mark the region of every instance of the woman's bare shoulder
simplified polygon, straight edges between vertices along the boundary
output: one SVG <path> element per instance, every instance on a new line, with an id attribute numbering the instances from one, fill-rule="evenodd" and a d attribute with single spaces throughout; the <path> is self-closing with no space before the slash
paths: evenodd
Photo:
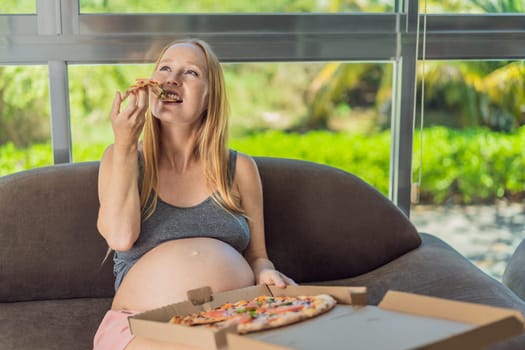
<path id="1" fill-rule="evenodd" d="M 250 156 L 242 153 L 238 153 L 235 172 L 235 182 L 239 187 L 239 189 L 246 188 L 251 188 L 254 186 L 260 186 L 260 178 L 257 166 L 255 160 Z"/>
<path id="2" fill-rule="evenodd" d="M 256 174 L 257 172 L 257 166 L 254 159 L 250 156 L 246 154 L 238 152 L 237 154 L 236 171 L 236 175 L 243 176 L 253 176 L 255 172 Z"/>

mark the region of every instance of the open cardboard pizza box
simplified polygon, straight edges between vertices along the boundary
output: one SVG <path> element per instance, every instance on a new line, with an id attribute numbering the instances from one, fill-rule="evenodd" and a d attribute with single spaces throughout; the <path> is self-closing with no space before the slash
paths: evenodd
<path id="1" fill-rule="evenodd" d="M 253 350 L 303 350 L 328 348 L 332 349 L 387 349 L 391 350 L 412 349 L 440 349 L 455 350 L 482 349 L 490 344 L 519 334 L 524 331 L 524 319 L 519 311 L 471 303 L 461 302 L 389 290 L 378 306 L 365 306 L 337 305 L 335 309 L 310 321 L 288 326 L 281 329 L 243 335 L 227 334 L 228 350 L 248 349 Z"/>
<path id="2" fill-rule="evenodd" d="M 292 286 L 282 289 L 272 286 L 260 285 L 211 295 L 209 287 L 188 292 L 189 300 L 138 314 L 129 318 L 131 332 L 136 335 L 163 341 L 197 346 L 205 349 L 252 350 L 303 350 L 328 348 L 333 349 L 479 349 L 490 344 L 524 332 L 524 320 L 520 312 L 515 310 L 449 300 L 401 292 L 389 291 L 378 306 L 366 305 L 366 287 Z M 253 298 L 261 295 L 286 296 L 313 295 L 330 294 L 339 302 L 333 310 L 312 319 L 274 329 L 243 335 L 236 334 L 234 328 L 215 330 L 207 328 L 175 325 L 168 322 L 173 315 L 185 315 L 214 308 L 224 303 Z"/>
<path id="3" fill-rule="evenodd" d="M 175 315 L 187 315 L 204 310 L 212 309 L 228 302 L 236 302 L 240 300 L 248 300 L 262 295 L 277 296 L 294 296 L 307 295 L 330 294 L 342 305 L 366 305 L 366 288 L 362 287 L 301 286 L 289 286 L 285 289 L 264 285 L 252 286 L 231 291 L 212 294 L 208 287 L 193 290 L 188 292 L 188 300 L 145 312 L 129 317 L 130 330 L 132 334 L 157 340 L 190 345 L 207 349 L 227 349 L 226 334 L 230 332 L 235 332 L 234 328 L 215 330 L 203 327 L 190 327 L 172 324 L 168 321 Z"/>

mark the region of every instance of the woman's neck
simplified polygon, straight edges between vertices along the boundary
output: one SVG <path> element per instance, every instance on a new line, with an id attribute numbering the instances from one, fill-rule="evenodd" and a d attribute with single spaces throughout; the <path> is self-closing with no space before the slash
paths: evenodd
<path id="1" fill-rule="evenodd" d="M 181 129 L 177 128 L 161 128 L 160 157 L 160 165 L 174 170 L 178 172 L 183 172 L 189 168 L 193 164 L 198 161 L 197 156 L 195 151 L 197 134 L 197 130 L 194 128 Z"/>

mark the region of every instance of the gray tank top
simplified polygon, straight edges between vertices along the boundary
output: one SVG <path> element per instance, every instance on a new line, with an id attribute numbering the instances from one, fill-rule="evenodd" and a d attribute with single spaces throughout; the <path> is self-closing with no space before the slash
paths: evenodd
<path id="1" fill-rule="evenodd" d="M 247 248 L 250 238 L 250 233 L 247 220 L 243 215 L 230 213 L 219 205 L 211 196 L 193 207 L 177 207 L 164 202 L 159 197 L 156 209 L 152 216 L 141 223 L 141 231 L 139 237 L 131 249 L 127 251 L 115 251 L 114 258 L 115 290 L 119 287 L 125 275 L 134 264 L 147 252 L 158 245 L 164 242 L 177 239 L 195 237 L 206 237 L 218 239 L 229 244 L 241 253 Z M 234 176 L 237 152 L 230 151 L 228 178 L 231 185 Z M 142 166 L 140 166 L 140 177 L 142 177 Z"/>

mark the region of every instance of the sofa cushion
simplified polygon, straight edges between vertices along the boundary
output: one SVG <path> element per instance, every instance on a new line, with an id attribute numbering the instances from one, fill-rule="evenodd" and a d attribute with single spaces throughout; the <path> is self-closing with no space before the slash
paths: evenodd
<path id="1" fill-rule="evenodd" d="M 325 281 L 320 284 L 356 286 L 367 286 L 367 297 L 370 304 L 378 304 L 388 290 L 396 290 L 461 301 L 480 303 L 500 307 L 511 308 L 519 310 L 525 315 L 525 303 L 504 285 L 482 271 L 466 258 L 442 240 L 430 234 L 420 233 L 423 242 L 420 247 L 387 264 L 365 274 L 351 278 L 334 281 Z"/>
<path id="2" fill-rule="evenodd" d="M 415 228 L 401 211 L 389 200 L 374 188 L 355 176 L 341 170 L 324 165 L 305 161 L 276 158 L 255 157 L 263 183 L 265 228 L 268 254 L 278 269 L 299 282 L 330 280 L 350 277 L 365 273 L 387 263 L 420 245 L 420 238 Z"/>
<path id="3" fill-rule="evenodd" d="M 98 298 L 94 299 L 76 299 L 4 303 L 0 304 L 0 350 L 32 350 L 37 349 L 41 350 L 52 349 L 92 349 L 94 335 L 106 311 L 110 308 L 112 298 Z"/>
<path id="4" fill-rule="evenodd" d="M 0 178 L 0 257 L 1 261 L 0 276 L 0 301 L 14 301 L 61 298 L 113 296 L 113 280 L 111 258 L 105 265 L 100 265 L 108 248 L 96 229 L 96 220 L 98 209 L 97 186 L 98 162 L 52 166 L 30 170 Z"/>

